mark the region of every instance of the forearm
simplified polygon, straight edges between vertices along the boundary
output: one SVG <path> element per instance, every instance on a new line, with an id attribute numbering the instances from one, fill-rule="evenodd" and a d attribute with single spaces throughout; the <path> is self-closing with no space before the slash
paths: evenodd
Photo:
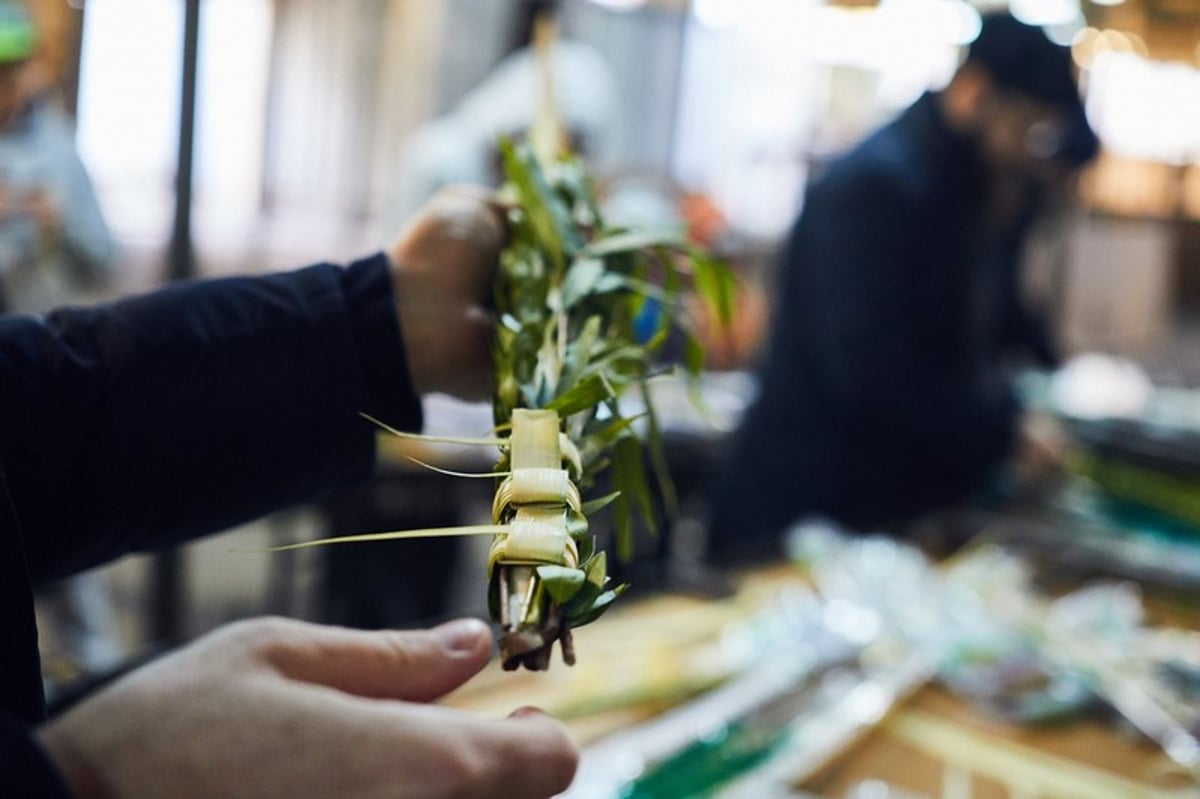
<path id="1" fill-rule="evenodd" d="M 405 428 L 420 426 L 420 407 L 409 383 L 383 257 L 342 270 L 328 265 L 259 278 L 238 278 L 183 285 L 96 309 L 58 312 L 44 320 L 12 318 L 0 320 L 0 367 L 15 390 L 5 396 L 2 428 L 10 485 L 26 536 L 30 567 L 36 581 L 64 574 L 132 550 L 161 546 L 231 526 L 367 476 L 373 464 L 374 432 L 357 414 L 364 410 Z"/>

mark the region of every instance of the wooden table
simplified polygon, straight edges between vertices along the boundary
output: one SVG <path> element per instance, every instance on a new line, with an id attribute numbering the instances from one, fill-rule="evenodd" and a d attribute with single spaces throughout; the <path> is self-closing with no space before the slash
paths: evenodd
<path id="1" fill-rule="evenodd" d="M 1099 718 L 1034 729 L 992 718 L 935 684 L 926 684 L 898 703 L 887 715 L 785 791 L 771 796 L 899 796 L 903 794 L 869 793 L 873 780 L 922 796 L 949 799 L 1031 799 L 1035 797 L 1076 797 L 1080 799 L 1200 797 L 1200 789 L 1154 745 L 1132 732 Z M 598 624 L 580 630 L 577 637 L 578 665 L 572 670 L 556 662 L 547 674 L 505 673 L 495 666 L 446 703 L 492 716 L 502 716 L 523 705 L 537 705 L 564 720 L 578 743 L 584 747 L 608 745 L 679 704 L 712 690 L 730 676 L 721 657 L 722 642 L 777 592 L 806 587 L 802 575 L 787 565 L 744 574 L 737 595 L 721 601 L 667 595 L 642 599 L 618 608 Z"/>

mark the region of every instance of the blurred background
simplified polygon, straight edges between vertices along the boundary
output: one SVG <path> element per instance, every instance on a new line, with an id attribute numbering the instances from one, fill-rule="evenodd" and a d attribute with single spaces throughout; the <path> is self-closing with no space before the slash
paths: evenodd
<path id="1" fill-rule="evenodd" d="M 1023 291 L 1048 315 L 1066 356 L 1104 356 L 1106 385 L 1154 392 L 1195 423 L 1191 392 L 1200 386 L 1200 2 L 1192 0 L 667 0 L 91 0 L 31 0 L 49 92 L 65 107 L 117 254 L 104 280 L 91 283 L 75 300 L 101 300 L 143 291 L 177 278 L 265 272 L 321 261 L 344 262 L 377 249 L 439 184 L 463 181 L 494 183 L 499 177 L 489 142 L 527 126 L 534 102 L 532 20 L 547 9 L 557 12 L 559 38 L 554 59 L 556 101 L 617 222 L 687 225 L 694 238 L 730 260 L 743 287 L 732 331 L 711 338 L 708 387 L 719 416 L 732 428 L 753 394 L 752 366 L 761 354 L 772 309 L 775 262 L 810 182 L 832 160 L 929 91 L 944 88 L 979 29 L 980 12 L 1004 8 L 1071 48 L 1089 118 L 1102 152 L 1080 177 L 1078 201 L 1047 218 L 1025 244 Z M 86 655 L 60 622 L 43 623 L 48 682 L 57 687 L 243 616 L 272 612 L 366 626 L 418 624 L 458 612 L 483 615 L 483 557 L 468 545 L 410 544 L 357 556 L 316 550 L 270 555 L 249 551 L 323 535 L 465 522 L 488 513 L 489 492 L 412 471 L 388 453 L 372 486 L 171 552 L 132 557 L 97 572 L 107 609 L 83 626 L 101 631 L 100 654 Z M 722 583 L 699 564 L 708 482 L 720 464 L 722 434 L 669 396 L 664 414 L 686 512 L 667 537 L 648 545 L 641 588 L 713 589 Z M 426 410 L 434 430 L 474 435 L 489 424 L 487 411 L 434 397 Z M 436 454 L 453 465 L 466 457 L 451 451 Z"/>

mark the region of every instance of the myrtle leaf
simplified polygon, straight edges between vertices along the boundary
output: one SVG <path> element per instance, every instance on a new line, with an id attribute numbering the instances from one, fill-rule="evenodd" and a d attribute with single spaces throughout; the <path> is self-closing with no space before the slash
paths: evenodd
<path id="1" fill-rule="evenodd" d="M 556 565 L 547 564 L 538 566 L 536 570 L 538 575 L 546 589 L 555 603 L 562 605 L 566 603 L 576 595 L 584 584 L 586 579 L 585 571 L 579 569 Z"/>
<path id="2" fill-rule="evenodd" d="M 618 597 L 628 588 L 628 584 L 621 584 L 609 590 L 605 591 L 593 600 L 587 608 L 576 615 L 572 615 L 569 620 L 573 627 L 583 626 L 592 622 L 599 618 Z"/>

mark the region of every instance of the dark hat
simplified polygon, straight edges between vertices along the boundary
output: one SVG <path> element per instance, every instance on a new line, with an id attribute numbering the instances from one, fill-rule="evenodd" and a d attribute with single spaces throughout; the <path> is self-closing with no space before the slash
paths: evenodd
<path id="1" fill-rule="evenodd" d="M 1099 141 L 1088 123 L 1076 81 L 1070 48 L 1052 42 L 1040 27 L 1024 24 L 1006 12 L 993 12 L 983 15 L 980 33 L 968 50 L 966 61 L 984 68 L 997 85 L 1058 107 L 1065 113 L 1069 125 L 1062 135 L 1055 158 L 1079 167 L 1094 157 L 1099 149 Z"/>

